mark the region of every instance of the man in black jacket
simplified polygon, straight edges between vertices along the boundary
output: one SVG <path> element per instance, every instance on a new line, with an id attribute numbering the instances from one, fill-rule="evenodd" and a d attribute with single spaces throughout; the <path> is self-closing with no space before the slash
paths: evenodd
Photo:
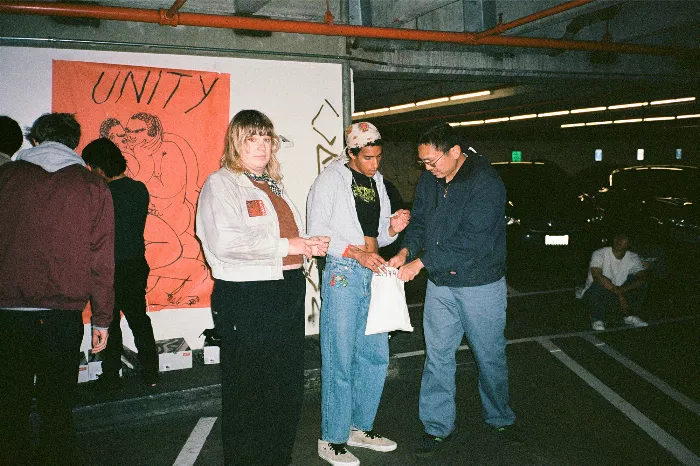
<path id="1" fill-rule="evenodd" d="M 158 354 L 150 319 L 147 314 L 145 297 L 147 281 L 150 270 L 145 257 L 144 231 L 149 204 L 149 192 L 142 182 L 131 179 L 125 175 L 126 161 L 119 148 L 108 138 L 100 138 L 89 143 L 83 150 L 82 156 L 91 170 L 106 180 L 114 203 L 115 231 L 115 273 L 114 278 L 115 304 L 112 322 L 109 327 L 109 341 L 103 354 L 102 373 L 98 383 L 105 388 L 119 388 L 119 374 L 123 349 L 123 343 L 120 325 L 120 312 L 123 313 L 132 331 L 140 362 L 142 379 L 146 385 L 156 386 L 158 378 Z"/>
<path id="2" fill-rule="evenodd" d="M 516 417 L 509 405 L 508 374 L 505 351 L 506 294 L 505 271 L 505 189 L 501 180 L 486 158 L 470 148 L 463 150 L 463 144 L 453 128 L 446 124 L 431 129 L 420 138 L 418 146 L 419 162 L 427 168 L 419 180 L 412 212 L 412 220 L 406 232 L 401 251 L 389 262 L 389 266 L 400 267 L 399 276 L 404 281 L 412 279 L 425 267 L 429 274 L 424 309 L 424 333 L 426 344 L 426 358 L 421 384 L 419 407 L 419 416 L 426 432 L 416 451 L 417 455 L 429 455 L 453 435 L 456 414 L 455 395 L 456 351 L 465 333 L 477 365 L 479 376 L 479 389 L 485 421 L 500 436 L 512 441 L 519 441 L 512 427 Z"/>

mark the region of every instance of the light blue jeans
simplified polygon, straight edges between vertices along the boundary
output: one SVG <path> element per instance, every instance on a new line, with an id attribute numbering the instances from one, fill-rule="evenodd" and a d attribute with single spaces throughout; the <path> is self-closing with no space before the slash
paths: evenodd
<path id="1" fill-rule="evenodd" d="M 494 427 L 514 424 L 515 416 L 509 405 L 508 373 L 505 350 L 506 344 L 504 333 L 506 318 L 506 288 L 505 277 L 488 285 L 469 287 L 456 287 L 436 286 L 432 281 L 428 281 L 424 310 L 424 333 L 426 344 L 426 357 L 421 384 L 419 406 L 419 417 L 427 434 L 443 437 L 448 435 L 454 430 L 456 414 L 455 394 L 456 352 L 464 334 L 477 365 L 479 390 L 485 422 Z"/>
<path id="2" fill-rule="evenodd" d="M 389 359 L 388 334 L 365 335 L 365 331 L 371 290 L 372 271 L 362 266 L 356 260 L 328 255 L 323 273 L 320 336 L 322 363 L 322 440 L 334 443 L 346 443 L 351 427 L 365 431 L 372 430 L 386 376 Z"/>

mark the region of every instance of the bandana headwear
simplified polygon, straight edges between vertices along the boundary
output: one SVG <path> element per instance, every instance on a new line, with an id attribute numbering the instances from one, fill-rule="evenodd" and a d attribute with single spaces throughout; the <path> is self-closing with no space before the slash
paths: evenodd
<path id="1" fill-rule="evenodd" d="M 345 131 L 345 140 L 347 148 L 360 148 L 381 138 L 380 134 L 376 127 L 372 124 L 367 122 L 358 122 L 360 123 L 355 123 L 347 127 Z"/>

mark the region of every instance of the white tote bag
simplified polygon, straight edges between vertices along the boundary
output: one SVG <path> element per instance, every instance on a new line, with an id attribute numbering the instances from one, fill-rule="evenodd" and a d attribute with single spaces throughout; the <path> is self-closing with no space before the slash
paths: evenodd
<path id="1" fill-rule="evenodd" d="M 386 272 L 382 274 L 373 274 L 371 286 L 371 296 L 365 334 L 368 335 L 398 330 L 407 331 L 413 331 L 411 324 L 405 296 L 404 282 L 397 278 L 398 269 L 386 267 Z"/>

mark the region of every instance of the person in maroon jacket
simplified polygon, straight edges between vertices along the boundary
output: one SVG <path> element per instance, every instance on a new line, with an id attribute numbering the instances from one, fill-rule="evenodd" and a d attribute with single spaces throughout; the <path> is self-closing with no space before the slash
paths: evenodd
<path id="1" fill-rule="evenodd" d="M 0 358 L 0 465 L 44 464 L 80 464 L 72 416 L 73 395 L 77 384 L 79 353 L 84 331 L 82 311 L 90 300 L 92 312 L 92 352 L 97 353 L 105 348 L 114 305 L 114 216 L 111 194 L 105 181 L 87 169 L 83 160 L 74 150 L 80 140 L 80 126 L 71 113 L 44 114 L 35 121 L 26 137 L 34 147 L 19 152 L 15 161 L 0 166 L 0 344 L 11 356 Z M 35 395 L 40 418 L 39 447 L 36 458 L 31 452 L 30 409 Z"/>

